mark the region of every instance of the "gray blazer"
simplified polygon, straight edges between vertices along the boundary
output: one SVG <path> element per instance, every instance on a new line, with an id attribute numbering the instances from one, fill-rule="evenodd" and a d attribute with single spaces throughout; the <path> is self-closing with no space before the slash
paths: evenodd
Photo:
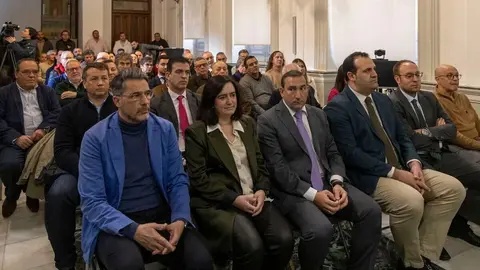
<path id="1" fill-rule="evenodd" d="M 290 208 L 299 198 L 303 198 L 304 194 L 311 186 L 311 161 L 309 157 L 307 149 L 294 120 L 284 102 L 279 102 L 277 105 L 258 117 L 258 132 L 260 149 L 264 156 L 265 160 L 266 166 L 271 176 L 271 194 L 282 207 L 280 208 L 288 212 Z M 344 163 L 338 151 L 332 135 L 331 135 L 326 115 L 321 109 L 306 104 L 307 116 L 312 135 L 312 141 L 319 161 L 323 167 L 325 176 L 324 187 L 328 187 L 331 175 L 341 175 L 346 181 L 346 175 Z"/>
<path id="2" fill-rule="evenodd" d="M 155 96 L 151 101 L 150 108 L 151 112 L 171 122 L 176 130 L 178 137 L 179 131 L 179 122 L 172 99 L 168 91 L 166 91 L 160 96 Z M 187 89 L 187 100 L 192 118 L 193 123 L 196 119 L 199 106 L 202 98 L 191 91 Z"/>

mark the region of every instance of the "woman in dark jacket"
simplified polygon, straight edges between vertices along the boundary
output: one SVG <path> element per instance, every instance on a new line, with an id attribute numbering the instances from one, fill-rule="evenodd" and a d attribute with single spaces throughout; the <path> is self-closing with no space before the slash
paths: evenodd
<path id="1" fill-rule="evenodd" d="M 233 254 L 233 270 L 284 269 L 290 259 L 293 247 L 291 231 L 286 220 L 272 203 L 266 199 L 269 191 L 269 181 L 263 158 L 259 148 L 253 119 L 243 115 L 239 104 L 239 85 L 228 77 L 216 76 L 209 80 L 205 86 L 201 104 L 197 115 L 198 121 L 190 126 L 186 132 L 186 161 L 191 184 L 191 205 L 201 232 L 209 241 L 215 255 Z"/>

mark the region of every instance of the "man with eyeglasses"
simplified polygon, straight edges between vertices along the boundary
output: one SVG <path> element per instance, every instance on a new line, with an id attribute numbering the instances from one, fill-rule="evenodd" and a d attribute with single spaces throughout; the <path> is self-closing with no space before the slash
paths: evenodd
<path id="1" fill-rule="evenodd" d="M 471 104 L 470 101 L 466 95 L 458 92 L 459 82 L 462 76 L 455 67 L 448 65 L 441 65 L 435 69 L 435 78 L 437 82 L 436 89 L 434 93 L 443 108 L 457 127 L 457 137 L 456 143 L 466 149 L 480 151 L 480 121 L 477 113 Z"/>
<path id="2" fill-rule="evenodd" d="M 68 105 L 63 107 L 59 117 L 54 140 L 54 156 L 57 168 L 51 181 L 46 182 L 45 191 L 45 224 L 49 239 L 55 255 L 56 269 L 74 269 L 76 260 L 75 240 L 74 235 L 76 223 L 76 208 L 81 204 L 77 186 L 78 180 L 78 170 L 80 146 L 85 132 L 97 123 L 117 110 L 109 93 L 109 76 L 107 64 L 97 62 L 88 64 L 81 75 L 82 84 L 85 88 L 85 97 L 73 99 Z M 71 67 L 74 60 L 70 60 L 66 66 Z"/>
<path id="3" fill-rule="evenodd" d="M 55 88 L 60 104 L 62 107 L 68 104 L 72 101 L 78 98 L 82 98 L 85 94 L 85 90 L 84 86 L 82 82 L 82 70 L 80 62 L 76 59 L 70 59 L 66 62 L 66 66 L 65 68 L 66 72 L 67 80 L 60 83 Z"/>
<path id="4" fill-rule="evenodd" d="M 205 61 L 207 61 L 208 67 L 209 72 L 211 72 L 212 66 L 214 62 L 214 58 L 212 53 L 209 51 L 205 51 L 202 56 Z"/>
<path id="5" fill-rule="evenodd" d="M 22 172 L 24 165 L 27 151 L 37 142 L 41 140 L 50 130 L 55 129 L 57 122 L 57 118 L 60 111 L 60 106 L 56 96 L 54 90 L 42 84 L 37 84 L 37 80 L 39 72 L 39 68 L 34 59 L 22 59 L 17 64 L 17 69 L 15 75 L 16 81 L 4 87 L 0 88 L 0 177 L 5 187 L 6 198 L 2 207 L 2 214 L 4 218 L 11 216 L 15 211 L 22 188 L 16 184 Z M 39 203 L 38 199 L 27 198 L 26 202 L 29 209 L 33 212 L 38 212 L 39 208 Z"/>
<path id="6" fill-rule="evenodd" d="M 213 261 L 199 234 L 193 228 L 190 212 L 190 202 L 188 178 L 183 168 L 181 154 L 178 148 L 177 137 L 174 126 L 168 121 L 149 113 L 150 101 L 154 93 L 149 88 L 147 78 L 139 68 L 132 68 L 121 71 L 111 83 L 112 99 L 119 110 L 96 125 L 86 132 L 82 142 L 80 153 L 78 186 L 83 216 L 82 247 L 85 261 L 90 262 L 93 254 L 108 269 L 143 269 L 145 263 L 157 261 L 171 269 L 213 269 Z M 184 86 L 188 72 L 188 63 L 181 70 Z"/>
<path id="7" fill-rule="evenodd" d="M 475 234 L 468 225 L 467 220 L 480 224 L 480 213 L 477 208 L 479 199 L 477 194 L 480 190 L 480 153 L 470 151 L 456 145 L 458 134 L 456 126 L 442 108 L 432 92 L 421 90 L 421 78 L 423 74 L 415 63 L 409 60 L 402 60 L 397 63 L 393 69 L 395 79 L 399 87 L 390 96 L 398 115 L 402 121 L 405 130 L 415 146 L 417 152 L 421 159 L 424 166 L 450 175 L 458 179 L 468 190 L 466 198 L 452 222 L 448 235 L 459 238 L 473 245 L 480 247 L 480 237 Z"/>
<path id="8" fill-rule="evenodd" d="M 186 49 L 183 56 L 189 62 L 191 75 L 192 76 L 196 75 L 193 58 L 193 54 L 187 49 Z"/>
<path id="9" fill-rule="evenodd" d="M 197 59 L 196 57 L 194 64 L 195 72 L 196 74 L 190 77 L 187 88 L 195 93 L 199 87 L 205 84 L 210 79 L 211 75 L 208 62 L 204 58 L 200 57 L 198 57 Z"/>

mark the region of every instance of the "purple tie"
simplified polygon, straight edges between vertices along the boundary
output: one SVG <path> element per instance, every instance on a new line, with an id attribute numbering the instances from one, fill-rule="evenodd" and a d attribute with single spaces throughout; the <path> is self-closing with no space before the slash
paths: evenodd
<path id="1" fill-rule="evenodd" d="M 295 113 L 294 115 L 296 119 L 296 124 L 299 131 L 307 148 L 308 152 L 311 162 L 311 183 L 313 188 L 320 191 L 323 190 L 323 173 L 319 165 L 316 153 L 314 151 L 312 142 L 304 125 L 302 117 L 303 112 L 300 110 Z"/>

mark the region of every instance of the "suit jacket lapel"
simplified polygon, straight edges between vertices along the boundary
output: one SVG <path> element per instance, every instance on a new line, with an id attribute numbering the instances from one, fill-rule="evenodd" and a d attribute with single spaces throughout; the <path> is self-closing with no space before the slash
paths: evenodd
<path id="1" fill-rule="evenodd" d="M 398 89 L 394 92 L 396 96 L 399 100 L 401 104 L 409 115 L 412 117 L 415 123 L 415 128 L 413 129 L 420 128 L 420 123 L 415 112 L 414 111 L 411 104 L 403 94 L 399 88 L 396 88 Z"/>
<path id="2" fill-rule="evenodd" d="M 302 137 L 299 131 L 293 118 L 288 109 L 282 100 L 275 106 L 278 114 L 281 121 L 286 127 L 289 131 L 294 139 L 295 139 L 304 152 L 308 155 L 308 151 L 306 147 Z"/>
<path id="3" fill-rule="evenodd" d="M 417 96 L 418 98 L 418 102 L 421 107 L 421 109 L 423 112 L 425 119 L 426 122 L 428 126 L 431 126 L 431 123 L 434 127 L 436 124 L 436 118 L 437 120 L 436 112 L 433 110 L 437 109 L 432 107 L 429 101 L 421 92 L 418 92 Z"/>
<path id="4" fill-rule="evenodd" d="M 152 165 L 151 167 L 156 181 L 161 183 L 159 183 L 164 196 L 168 201 L 168 196 L 165 194 L 163 182 L 159 182 L 163 179 L 162 175 L 163 173 L 163 166 L 153 166 L 153 164 L 163 164 L 162 159 L 163 159 L 162 152 L 163 151 L 159 151 L 159 146 L 161 146 L 161 142 L 160 144 L 157 139 L 161 137 L 159 128 L 156 123 L 153 117 L 148 118 L 147 128 L 148 144 L 150 161 Z"/>
<path id="5" fill-rule="evenodd" d="M 189 107 L 190 112 L 192 117 L 192 121 L 193 123 L 196 119 L 198 107 L 197 104 L 197 98 L 196 98 L 194 93 L 188 90 L 187 91 L 187 100 Z M 192 124 L 191 122 L 190 124 Z"/>
<path id="6" fill-rule="evenodd" d="M 117 179 L 119 182 L 119 193 L 117 194 L 122 194 L 124 182 L 125 174 L 125 161 L 123 143 L 121 132 L 118 121 L 119 122 L 118 113 L 114 113 L 116 114 L 110 118 L 107 133 L 107 147 L 110 154 L 110 158 L 116 173 Z"/>
<path id="7" fill-rule="evenodd" d="M 218 156 L 220 161 L 224 164 L 227 170 L 239 181 L 240 180 L 233 156 L 227 143 L 223 135 L 219 129 L 217 129 L 207 134 L 208 139 L 211 144 L 216 152 Z"/>
<path id="8" fill-rule="evenodd" d="M 172 122 L 177 133 L 177 135 L 179 134 L 178 125 L 178 119 L 174 104 L 170 95 L 168 92 L 169 91 L 166 91 L 163 96 L 163 100 L 162 105 L 166 107 L 162 108 L 162 110 L 164 110 L 166 115 L 168 115 L 170 119 L 168 119 Z"/>
<path id="9" fill-rule="evenodd" d="M 376 135 L 376 132 L 373 126 L 370 118 L 366 111 L 365 107 L 363 106 L 355 95 L 349 87 L 347 86 L 344 90 L 349 98 L 351 102 L 353 102 L 354 105 L 357 111 L 364 117 L 366 122 L 369 126 L 373 133 Z"/>
<path id="10" fill-rule="evenodd" d="M 246 125 L 244 125 L 241 121 L 244 130 L 245 132 L 238 131 L 240 137 L 243 143 L 246 150 L 247 156 L 249 162 L 251 174 L 252 174 L 252 178 L 255 179 L 257 178 L 257 166 L 256 153 L 255 144 L 251 136 L 247 136 L 247 132 Z"/>
<path id="11" fill-rule="evenodd" d="M 45 101 L 44 103 L 45 98 L 44 94 L 42 90 L 39 85 L 36 90 L 37 97 L 37 101 L 39 105 L 40 110 L 41 110 L 43 116 L 44 109 L 44 107 Z"/>
<path id="12" fill-rule="evenodd" d="M 321 134 L 318 133 L 323 132 L 318 128 L 322 126 L 319 122 L 318 124 L 317 118 L 313 116 L 313 113 L 311 112 L 311 108 L 307 106 L 307 117 L 309 124 L 312 137 L 312 143 L 317 156 L 318 161 L 321 163 L 323 159 L 321 158 L 321 154 L 324 153 L 324 149 L 322 147 L 320 135 Z"/>
<path id="13" fill-rule="evenodd" d="M 18 88 L 16 84 L 15 84 L 11 87 L 14 89 L 11 89 L 14 103 L 20 117 L 20 119 L 22 127 L 24 126 L 24 118 L 23 109 L 23 105 L 20 94 L 20 90 Z"/>

